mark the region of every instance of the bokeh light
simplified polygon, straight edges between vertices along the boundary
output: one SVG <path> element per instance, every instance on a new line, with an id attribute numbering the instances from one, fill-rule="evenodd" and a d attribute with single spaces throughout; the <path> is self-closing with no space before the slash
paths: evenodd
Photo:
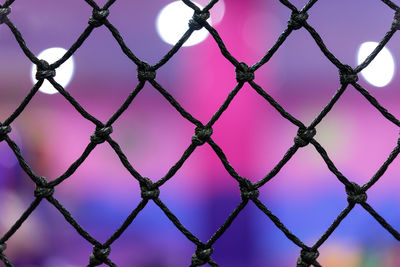
<path id="1" fill-rule="evenodd" d="M 61 86 L 65 88 L 70 82 L 73 76 L 74 70 L 74 62 L 72 56 L 56 70 L 56 77 L 54 78 Z M 58 47 L 54 47 L 45 50 L 40 53 L 37 57 L 40 59 L 46 60 L 49 64 L 51 64 L 60 59 L 67 51 L 66 49 Z M 43 84 L 39 90 L 46 94 L 54 94 L 59 92 L 51 85 L 49 81 L 45 80 Z M 32 82 L 35 83 L 37 82 L 35 75 L 36 75 L 37 67 L 34 63 L 32 66 L 31 75 Z"/>
<path id="2" fill-rule="evenodd" d="M 365 80 L 372 85 L 378 87 L 383 87 L 389 84 L 393 78 L 395 69 L 395 65 L 393 57 L 391 53 L 388 48 L 384 47 L 383 48 L 373 61 L 364 69 L 361 73 Z M 360 47 L 358 52 L 357 59 L 358 64 L 360 64 L 372 53 L 379 43 L 375 42 L 364 42 Z"/>
<path id="3" fill-rule="evenodd" d="M 176 44 L 183 35 L 189 28 L 188 24 L 194 13 L 193 9 L 192 9 L 182 2 L 180 1 L 176 1 L 169 4 L 162 9 L 159 14 L 157 18 L 156 25 L 157 31 L 163 41 L 167 43 L 172 45 Z M 182 46 L 192 46 L 200 43 L 206 39 L 209 34 L 207 30 L 203 28 L 203 29 L 194 32 L 191 36 Z M 211 24 L 211 18 L 207 21 Z M 202 8 L 199 4 L 196 5 Z"/>

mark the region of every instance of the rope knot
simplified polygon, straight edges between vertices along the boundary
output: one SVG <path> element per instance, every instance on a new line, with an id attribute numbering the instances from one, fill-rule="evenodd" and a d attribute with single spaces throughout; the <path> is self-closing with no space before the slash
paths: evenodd
<path id="1" fill-rule="evenodd" d="M 396 30 L 400 30 L 400 11 L 396 11 L 394 17 L 392 24 L 392 29 Z"/>
<path id="2" fill-rule="evenodd" d="M 49 187 L 48 184 L 47 180 L 43 177 L 39 177 L 37 184 L 36 183 L 36 188 L 34 192 L 34 196 L 37 198 L 47 198 L 51 197 L 54 193 L 54 189 L 53 187 Z"/>
<path id="3" fill-rule="evenodd" d="M 140 82 L 141 81 L 154 80 L 156 77 L 156 71 L 153 69 L 152 69 L 150 65 L 144 62 L 142 62 L 137 68 L 138 75 L 137 76 Z"/>
<path id="4" fill-rule="evenodd" d="M 1 243 L 0 246 L 0 254 L 1 254 L 7 249 L 7 245 L 5 243 Z"/>
<path id="5" fill-rule="evenodd" d="M 5 7 L 1 8 L 0 9 L 0 24 L 4 23 L 4 22 L 7 17 L 7 14 L 8 16 L 11 12 L 11 8 L 7 7 L 3 8 Z"/>
<path id="6" fill-rule="evenodd" d="M 159 197 L 160 192 L 159 188 L 154 185 L 154 184 L 149 178 L 145 177 L 144 176 L 144 181 L 140 183 L 141 192 L 141 196 L 142 198 L 147 200 L 151 199 L 155 199 Z"/>
<path id="7" fill-rule="evenodd" d="M 293 29 L 296 30 L 301 29 L 299 28 L 303 27 L 309 16 L 306 12 L 299 12 L 295 11 L 297 12 L 292 12 L 290 19 L 288 22 L 288 26 Z"/>
<path id="8" fill-rule="evenodd" d="M 4 140 L 7 136 L 8 133 L 10 133 L 12 129 L 11 126 L 7 125 L 2 125 L 0 122 L 0 142 Z"/>
<path id="9" fill-rule="evenodd" d="M 90 18 L 88 22 L 89 24 L 90 25 L 94 27 L 99 27 L 104 24 L 105 21 L 109 14 L 110 13 L 108 9 L 93 9 L 92 13 L 92 17 Z"/>
<path id="10" fill-rule="evenodd" d="M 340 80 L 340 81 L 342 85 L 346 85 L 350 83 L 356 83 L 358 80 L 358 76 L 356 72 L 348 65 L 344 65 L 340 70 L 339 68 Z"/>
<path id="11" fill-rule="evenodd" d="M 111 248 L 109 247 L 103 248 L 94 246 L 93 251 L 90 257 L 90 265 L 95 266 L 101 265 L 102 264 L 106 262 L 111 251 Z"/>
<path id="12" fill-rule="evenodd" d="M 243 62 L 242 62 L 236 67 L 235 72 L 236 70 L 236 78 L 237 82 L 249 82 L 253 80 L 254 80 L 255 76 L 254 72 L 252 71 L 248 65 Z"/>
<path id="13" fill-rule="evenodd" d="M 203 145 L 210 137 L 213 133 L 213 129 L 210 127 L 196 127 L 195 131 L 195 135 L 192 136 L 192 143 L 196 145 L 197 146 Z"/>
<path id="14" fill-rule="evenodd" d="M 199 248 L 199 246 L 196 250 L 196 252 L 192 255 L 191 266 L 199 266 L 203 265 L 208 262 L 213 252 L 213 248 L 212 247 L 206 248 Z"/>
<path id="15" fill-rule="evenodd" d="M 316 134 L 316 130 L 315 128 L 309 129 L 303 128 L 299 128 L 297 135 L 294 139 L 294 142 L 297 146 L 302 147 L 307 146 Z"/>
<path id="16" fill-rule="evenodd" d="M 209 11 L 195 11 L 193 16 L 191 20 L 190 18 L 189 24 L 189 27 L 193 29 L 194 30 L 200 30 L 206 23 L 207 19 L 209 19 L 210 15 Z"/>
<path id="17" fill-rule="evenodd" d="M 52 78 L 56 76 L 56 71 L 50 67 L 50 65 L 47 61 L 43 60 L 40 60 L 40 64 L 37 65 L 36 79 L 39 80 L 50 78 Z"/>
<path id="18" fill-rule="evenodd" d="M 90 138 L 91 142 L 92 142 L 96 144 L 100 144 L 105 142 L 109 135 L 113 132 L 113 128 L 110 126 L 106 127 L 96 127 L 94 134 L 92 134 Z"/>
<path id="19" fill-rule="evenodd" d="M 241 196 L 242 200 L 254 200 L 258 198 L 259 197 L 259 193 L 258 189 L 254 187 L 250 180 L 246 179 L 242 179 L 244 180 L 240 182 L 239 187 L 240 185 Z"/>
<path id="20" fill-rule="evenodd" d="M 309 248 L 307 249 L 302 249 L 300 253 L 300 256 L 297 261 L 297 267 L 308 267 L 313 264 L 318 257 L 319 256 L 319 252 L 317 250 L 313 250 Z"/>
<path id="21" fill-rule="evenodd" d="M 352 182 L 352 186 L 346 186 L 347 199 L 349 203 L 354 204 L 358 203 L 359 205 L 367 200 L 367 195 L 365 191 L 356 183 Z"/>

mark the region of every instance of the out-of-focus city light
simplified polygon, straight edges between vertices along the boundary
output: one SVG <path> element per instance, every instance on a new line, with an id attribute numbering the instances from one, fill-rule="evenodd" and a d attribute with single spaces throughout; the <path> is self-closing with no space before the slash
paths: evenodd
<path id="1" fill-rule="evenodd" d="M 361 73 L 365 80 L 372 85 L 378 87 L 384 87 L 390 83 L 394 75 L 395 65 L 393 57 L 390 51 L 385 47 L 384 47 L 376 57 Z M 364 42 L 360 47 L 358 52 L 357 61 L 360 65 L 373 51 L 377 47 L 378 43 L 376 42 Z"/>
<path id="2" fill-rule="evenodd" d="M 56 77 L 54 78 L 64 89 L 68 85 L 72 78 L 74 71 L 74 62 L 72 56 L 58 68 L 56 70 Z M 58 47 L 54 47 L 45 50 L 41 52 L 38 56 L 39 60 L 40 59 L 46 60 L 50 65 L 62 57 L 67 51 L 66 49 Z M 43 84 L 39 90 L 46 94 L 54 94 L 58 92 L 50 83 L 49 81 L 45 80 Z M 36 75 L 37 67 L 34 63 L 32 66 L 31 77 L 33 83 L 37 82 L 35 75 Z"/>
<path id="3" fill-rule="evenodd" d="M 180 1 L 176 1 L 169 4 L 162 9 L 157 17 L 156 26 L 157 31 L 163 41 L 167 43 L 172 45 L 176 44 L 183 35 L 189 28 L 188 24 L 194 13 L 193 9 L 192 9 L 182 2 Z M 202 28 L 201 30 L 195 31 L 187 41 L 182 46 L 192 46 L 200 43 L 206 39 L 209 33 L 206 29 Z M 211 18 L 207 21 L 211 24 Z M 201 8 L 202 8 L 199 4 L 195 4 Z"/>

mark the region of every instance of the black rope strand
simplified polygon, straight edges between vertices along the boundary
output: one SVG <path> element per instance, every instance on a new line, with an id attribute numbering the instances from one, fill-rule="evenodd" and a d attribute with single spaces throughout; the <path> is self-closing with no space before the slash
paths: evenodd
<path id="1" fill-rule="evenodd" d="M 2 244 L 6 243 L 11 236 L 19 229 L 26 220 L 37 207 L 40 204 L 41 200 L 42 199 L 36 198 L 31 204 L 29 207 L 17 221 L 10 229 L 0 240 L 0 244 Z"/>
<path id="2" fill-rule="evenodd" d="M 126 229 L 131 225 L 133 221 L 139 213 L 139 212 L 143 210 L 143 209 L 147 204 L 149 200 L 145 199 L 139 203 L 139 204 L 132 212 L 118 230 L 103 244 L 103 247 L 108 247 L 121 236 Z"/>
<path id="3" fill-rule="evenodd" d="M 370 188 L 381 178 L 388 168 L 391 163 L 395 160 L 400 153 L 400 143 L 390 154 L 388 158 L 384 163 L 374 175 L 371 179 L 371 180 L 366 183 L 363 187 L 364 190 L 368 190 Z"/>
<path id="4" fill-rule="evenodd" d="M 39 80 L 34 86 L 29 93 L 24 99 L 16 110 L 4 121 L 4 125 L 10 125 L 23 111 L 29 103 L 33 97 L 37 92 L 43 83 L 44 80 Z"/>
<path id="5" fill-rule="evenodd" d="M 350 211 L 354 208 L 355 204 L 351 204 L 349 203 L 348 205 L 340 214 L 335 220 L 329 227 L 327 231 L 322 235 L 314 245 L 312 248 L 315 250 L 319 248 L 329 237 L 339 225 L 343 220 L 350 212 Z"/>

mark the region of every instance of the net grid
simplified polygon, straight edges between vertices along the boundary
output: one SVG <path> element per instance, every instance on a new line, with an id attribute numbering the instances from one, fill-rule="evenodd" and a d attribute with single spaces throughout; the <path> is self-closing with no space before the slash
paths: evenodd
<path id="1" fill-rule="evenodd" d="M 254 203 L 275 225 L 290 240 L 301 249 L 297 262 L 297 267 L 310 266 L 322 266 L 317 260 L 319 255 L 318 248 L 324 243 L 356 205 L 360 205 L 383 227 L 396 239 L 400 242 L 400 233 L 396 230 L 367 203 L 367 191 L 382 177 L 389 166 L 400 153 L 400 138 L 391 153 L 384 163 L 367 183 L 361 186 L 345 177 L 335 166 L 325 150 L 314 138 L 316 134 L 316 127 L 328 113 L 350 85 L 359 92 L 388 120 L 400 128 L 400 121 L 390 113 L 365 89 L 358 82 L 358 74 L 369 65 L 400 27 L 400 7 L 389 0 L 379 0 L 394 11 L 394 17 L 391 27 L 375 49 L 360 65 L 354 68 L 342 63 L 330 52 L 317 32 L 307 21 L 309 17 L 307 13 L 318 0 L 311 0 L 299 11 L 289 0 L 278 0 L 292 12 L 285 29 L 276 42 L 258 62 L 251 66 L 237 60 L 231 55 L 217 31 L 207 22 L 212 8 L 219 0 L 212 0 L 202 9 L 189 0 L 181 0 L 193 10 L 194 14 L 189 23 L 189 28 L 181 38 L 159 62 L 152 66 L 136 57 L 132 51 L 128 48 L 119 32 L 107 18 L 110 13 L 109 9 L 117 0 L 109 0 L 102 8 L 92 0 L 85 0 L 93 9 L 87 28 L 65 54 L 53 64 L 38 59 L 28 48 L 21 34 L 8 17 L 11 12 L 10 7 L 15 0 L 7 0 L 0 8 L 0 24 L 8 26 L 23 51 L 30 61 L 37 66 L 37 82 L 19 106 L 0 126 L 0 142 L 5 141 L 14 153 L 22 169 L 36 185 L 34 193 L 35 198 L 28 208 L 9 230 L 0 238 L 0 260 L 7 267 L 13 267 L 12 263 L 6 255 L 7 242 L 44 199 L 53 205 L 75 229 L 79 235 L 93 245 L 93 251 L 89 258 L 88 267 L 102 265 L 117 266 L 110 258 L 112 245 L 132 223 L 141 210 L 152 200 L 164 213 L 180 232 L 197 247 L 191 259 L 190 267 L 194 267 L 208 264 L 214 267 L 219 266 L 212 258 L 214 243 L 220 238 L 250 201 Z M 276 176 L 282 167 L 290 160 L 297 150 L 311 144 L 321 156 L 329 169 L 345 187 L 348 204 L 314 245 L 308 247 L 280 221 L 259 199 L 259 188 Z M 142 200 L 118 229 L 105 243 L 101 243 L 84 230 L 72 216 L 53 195 L 56 187 L 73 174 L 98 144 L 108 143 L 118 156 L 123 165 L 139 183 Z M 212 127 L 226 109 L 246 82 L 284 117 L 299 128 L 293 144 L 274 168 L 262 179 L 254 183 L 238 174 L 230 164 L 223 151 L 212 139 L 213 131 Z M 95 124 L 95 130 L 81 156 L 59 177 L 51 181 L 34 173 L 24 158 L 18 146 L 8 135 L 12 129 L 10 125 L 23 111 L 42 85 L 47 79 L 61 95 L 85 118 Z M 146 83 L 150 83 L 182 116 L 196 126 L 192 141 L 179 160 L 172 166 L 164 177 L 154 182 L 138 173 L 130 163 L 119 145 L 110 135 L 113 131 L 112 125 L 129 106 Z M 329 102 L 308 127 L 290 114 L 273 99 L 261 86 L 254 82 L 255 71 L 268 62 L 269 60 L 292 32 L 301 28 L 305 29 L 313 38 L 326 58 L 337 67 L 341 85 Z M 159 198 L 161 186 L 173 177 L 197 147 L 207 143 L 212 148 L 229 174 L 238 182 L 242 200 L 222 225 L 207 242 L 203 243 L 187 229 Z M 137 67 L 138 84 L 122 105 L 105 124 L 90 114 L 59 84 L 54 80 L 56 69 L 72 56 L 76 50 L 80 47 L 96 27 L 107 27 L 124 53 Z M 169 61 L 178 51 L 193 32 L 203 28 L 207 29 L 217 44 L 222 55 L 235 66 L 237 85 L 205 126 L 185 110 L 156 80 L 156 71 Z"/>

